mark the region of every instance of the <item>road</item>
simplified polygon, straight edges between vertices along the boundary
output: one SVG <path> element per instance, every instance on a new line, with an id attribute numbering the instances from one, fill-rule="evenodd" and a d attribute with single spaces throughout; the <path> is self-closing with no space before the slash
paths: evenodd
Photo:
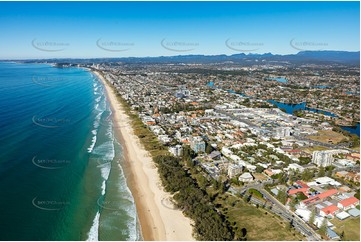
<path id="1" fill-rule="evenodd" d="M 307 237 L 308 240 L 313 241 L 318 241 L 322 238 L 307 224 L 295 214 L 289 210 L 281 203 L 264 189 L 263 186 L 266 184 L 272 184 L 274 180 L 268 180 L 262 183 L 252 184 L 244 187 L 238 191 L 232 188 L 228 190 L 233 194 L 245 194 L 247 190 L 252 188 L 258 190 L 262 194 L 266 201 L 266 202 L 260 200 L 254 197 L 251 197 L 251 202 L 258 205 L 263 206 L 268 205 L 271 211 L 284 219 L 289 222 L 293 221 L 292 222 L 294 228 Z"/>

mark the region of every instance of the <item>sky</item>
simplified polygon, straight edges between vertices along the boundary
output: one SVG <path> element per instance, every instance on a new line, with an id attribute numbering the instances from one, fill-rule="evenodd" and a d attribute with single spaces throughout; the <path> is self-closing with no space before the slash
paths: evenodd
<path id="1" fill-rule="evenodd" d="M 215 55 L 219 54 L 256 53 L 291 54 L 304 50 L 336 50 L 359 51 L 360 43 L 360 2 L 354 2 L 0 2 L 0 59 L 61 58 L 131 57 L 166 56 L 196 54 Z"/>

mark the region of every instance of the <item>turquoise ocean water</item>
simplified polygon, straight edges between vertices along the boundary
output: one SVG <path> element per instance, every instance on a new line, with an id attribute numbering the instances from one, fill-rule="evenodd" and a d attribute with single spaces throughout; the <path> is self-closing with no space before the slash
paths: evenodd
<path id="1" fill-rule="evenodd" d="M 114 137 L 113 125 L 110 117 L 111 111 L 105 96 L 103 86 L 93 74 L 81 68 L 58 68 L 43 64 L 30 64 L 0 63 L 0 240 L 137 240 L 141 239 L 133 197 L 128 189 L 122 168 L 123 157 L 121 146 Z"/>

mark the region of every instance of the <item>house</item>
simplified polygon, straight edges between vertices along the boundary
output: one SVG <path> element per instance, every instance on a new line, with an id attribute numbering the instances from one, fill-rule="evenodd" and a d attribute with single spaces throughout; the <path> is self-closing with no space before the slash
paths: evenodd
<path id="1" fill-rule="evenodd" d="M 347 210 L 351 208 L 355 208 L 358 204 L 359 206 L 359 199 L 355 198 L 356 197 L 351 197 L 346 199 L 345 199 L 338 202 L 337 207 L 343 210 Z"/>
<path id="2" fill-rule="evenodd" d="M 304 171 L 304 168 L 296 163 L 292 163 L 284 170 L 292 170 L 302 172 Z"/>
<path id="3" fill-rule="evenodd" d="M 293 195 L 298 193 L 301 192 L 305 194 L 307 197 L 308 188 L 300 188 L 296 189 L 291 189 L 287 192 L 289 195 Z"/>
<path id="4" fill-rule="evenodd" d="M 275 174 L 270 170 L 266 169 L 263 171 L 266 175 L 271 176 Z"/>
<path id="5" fill-rule="evenodd" d="M 349 172 L 345 175 L 344 179 L 347 180 L 349 180 L 355 182 L 360 182 L 360 173 L 350 172 Z"/>
<path id="6" fill-rule="evenodd" d="M 249 172 L 247 172 L 243 173 L 239 178 L 239 181 L 244 182 L 249 182 L 253 181 L 254 178 L 253 177 Z"/>
<path id="7" fill-rule="evenodd" d="M 331 205 L 327 207 L 321 209 L 320 214 L 323 217 L 327 217 L 325 216 L 333 218 L 338 211 L 340 211 L 340 209 L 335 205 Z"/>

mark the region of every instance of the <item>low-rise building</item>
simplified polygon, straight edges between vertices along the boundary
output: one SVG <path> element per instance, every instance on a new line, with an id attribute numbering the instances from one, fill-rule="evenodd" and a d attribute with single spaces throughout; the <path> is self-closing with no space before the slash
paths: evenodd
<path id="1" fill-rule="evenodd" d="M 254 178 L 253 177 L 249 172 L 247 172 L 243 173 L 240 177 L 239 175 L 239 181 L 244 182 L 249 182 L 253 181 Z"/>
<path id="2" fill-rule="evenodd" d="M 355 198 L 356 197 L 351 197 L 346 199 L 345 199 L 338 202 L 337 207 L 343 210 L 347 210 L 351 208 L 355 208 L 358 204 L 359 206 L 359 199 Z"/>
<path id="3" fill-rule="evenodd" d="M 338 211 L 339 213 L 340 209 L 335 205 L 331 205 L 327 207 L 326 207 L 322 209 L 321 208 L 320 215 L 323 217 L 327 217 L 325 216 L 333 218 Z"/>
<path id="4" fill-rule="evenodd" d="M 177 146 L 169 147 L 169 152 L 175 156 L 182 156 L 183 152 L 183 149 L 181 145 L 175 145 Z"/>

